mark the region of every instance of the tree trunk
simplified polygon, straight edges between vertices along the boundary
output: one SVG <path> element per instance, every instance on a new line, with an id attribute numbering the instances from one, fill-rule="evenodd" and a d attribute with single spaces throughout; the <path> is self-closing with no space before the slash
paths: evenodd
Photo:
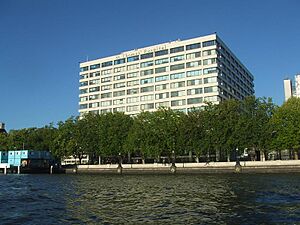
<path id="1" fill-rule="evenodd" d="M 219 162 L 220 160 L 220 149 L 217 149 L 216 152 L 216 162 Z"/>
<path id="2" fill-rule="evenodd" d="M 132 153 L 128 152 L 128 163 L 131 163 L 131 154 Z"/>
<path id="3" fill-rule="evenodd" d="M 294 159 L 297 160 L 298 160 L 298 150 L 294 150 Z"/>
<path id="4" fill-rule="evenodd" d="M 101 165 L 101 156 L 99 154 L 98 161 L 99 165 Z"/>
<path id="5" fill-rule="evenodd" d="M 193 160 L 192 155 L 192 151 L 189 151 L 189 162 L 192 162 Z"/>
<path id="6" fill-rule="evenodd" d="M 230 153 L 227 152 L 227 162 L 230 162 Z"/>
<path id="7" fill-rule="evenodd" d="M 265 156 L 263 152 L 264 151 L 259 151 L 260 155 L 260 161 L 265 161 Z"/>

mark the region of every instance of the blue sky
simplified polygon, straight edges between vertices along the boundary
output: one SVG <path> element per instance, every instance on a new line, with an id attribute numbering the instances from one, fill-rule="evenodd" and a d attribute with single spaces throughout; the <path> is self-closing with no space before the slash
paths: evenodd
<path id="1" fill-rule="evenodd" d="M 123 51 L 178 39 L 186 39 L 216 32 L 221 38 L 254 75 L 255 89 L 257 97 L 265 96 L 273 98 L 275 103 L 281 105 L 284 97 L 283 90 L 283 79 L 288 76 L 292 77 L 300 71 L 300 0 L 253 0 L 249 1 L 231 0 L 216 0 L 212 1 L 202 0 L 154 0 L 150 1 L 134 0 L 112 0 L 108 1 L 94 0 L 0 0 L 0 85 L 1 89 L 0 100 L 0 121 L 5 122 L 8 130 L 30 127 L 38 127 L 64 120 L 73 115 L 78 115 L 78 106 L 79 62 L 85 61 L 87 57 L 91 59 L 117 54 Z"/>

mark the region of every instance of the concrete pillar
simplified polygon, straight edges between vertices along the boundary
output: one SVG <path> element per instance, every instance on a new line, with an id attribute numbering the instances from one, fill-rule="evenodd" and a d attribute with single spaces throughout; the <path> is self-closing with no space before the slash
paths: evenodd
<path id="1" fill-rule="evenodd" d="M 99 165 L 101 165 L 101 157 L 100 155 L 98 159 L 99 161 Z"/>
<path id="2" fill-rule="evenodd" d="M 17 168 L 17 173 L 20 174 L 21 170 L 19 165 Z"/>
<path id="3" fill-rule="evenodd" d="M 265 156 L 263 151 L 260 151 L 260 161 L 265 161 Z"/>
<path id="4" fill-rule="evenodd" d="M 4 173 L 6 176 L 7 172 L 7 166 L 5 166 L 4 169 Z"/>

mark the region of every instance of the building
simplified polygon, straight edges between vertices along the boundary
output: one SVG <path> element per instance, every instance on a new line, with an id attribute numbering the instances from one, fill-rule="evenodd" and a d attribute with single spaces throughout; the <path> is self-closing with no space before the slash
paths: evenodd
<path id="1" fill-rule="evenodd" d="M 284 87 L 285 101 L 286 101 L 291 97 L 300 97 L 300 74 L 299 74 L 295 76 L 295 85 L 292 84 L 292 80 L 288 78 L 284 79 Z"/>
<path id="2" fill-rule="evenodd" d="M 0 123 L 0 133 L 6 133 L 5 126 L 5 124 L 1 122 Z"/>
<path id="3" fill-rule="evenodd" d="M 136 114 L 142 111 L 153 111 L 160 107 L 169 107 L 172 109 L 187 112 L 191 110 L 201 108 L 207 102 L 212 102 L 217 104 L 221 101 L 230 98 L 241 99 L 254 94 L 254 89 L 253 76 L 216 34 L 209 35 L 186 40 L 179 40 L 124 52 L 116 55 L 80 63 L 79 112 L 82 115 L 87 112 L 101 113 L 114 112 L 124 112 L 127 114 Z"/>

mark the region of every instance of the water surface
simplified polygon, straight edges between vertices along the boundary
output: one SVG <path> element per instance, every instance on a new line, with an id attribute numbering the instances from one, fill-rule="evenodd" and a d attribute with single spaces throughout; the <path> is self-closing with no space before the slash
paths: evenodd
<path id="1" fill-rule="evenodd" d="M 231 174 L 229 175 L 5 175 L 0 175 L 0 224 L 279 224 L 300 224 L 300 174 Z"/>

